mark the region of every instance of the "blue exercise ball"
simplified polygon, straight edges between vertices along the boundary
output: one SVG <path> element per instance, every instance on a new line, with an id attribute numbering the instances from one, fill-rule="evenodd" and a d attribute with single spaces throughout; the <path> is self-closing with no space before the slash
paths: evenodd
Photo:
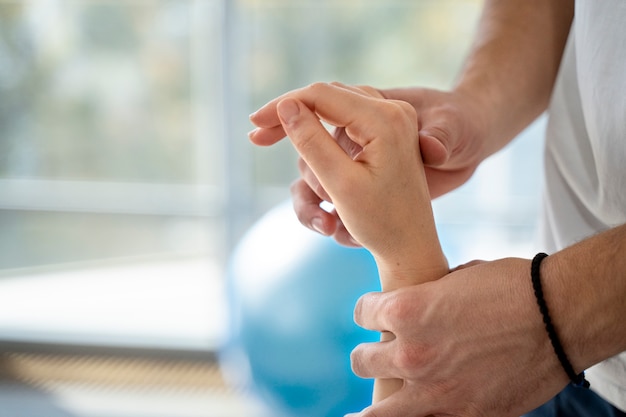
<path id="1" fill-rule="evenodd" d="M 271 409 L 274 416 L 323 417 L 334 417 L 361 410 L 371 403 L 373 381 L 359 378 L 352 373 L 349 358 L 351 350 L 359 343 L 379 340 L 379 334 L 359 328 L 353 321 L 353 309 L 356 301 L 363 293 L 380 290 L 376 265 L 370 253 L 364 249 L 342 247 L 330 238 L 322 236 L 307 229 L 298 222 L 289 201 L 270 211 L 253 226 L 237 245 L 230 260 L 228 271 L 228 287 L 230 322 L 228 341 L 220 353 L 222 371 L 231 383 L 252 389 Z"/>

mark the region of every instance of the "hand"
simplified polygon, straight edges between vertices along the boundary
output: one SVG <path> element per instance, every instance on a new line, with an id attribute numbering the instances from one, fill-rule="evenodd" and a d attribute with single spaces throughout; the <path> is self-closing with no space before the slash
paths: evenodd
<path id="1" fill-rule="evenodd" d="M 411 267 L 404 261 L 415 258 L 415 253 L 432 254 L 433 258 L 441 259 L 418 143 L 417 117 L 414 108 L 406 102 L 384 99 L 374 91 L 335 84 L 318 83 L 290 93 L 269 103 L 257 112 L 267 122 L 263 123 L 254 118 L 263 128 L 251 136 L 253 142 L 269 144 L 274 142 L 263 140 L 269 136 L 275 138 L 286 132 L 301 156 L 327 193 L 347 231 L 361 244 L 369 249 L 380 263 L 378 267 L 389 265 L 396 269 Z M 343 142 L 338 143 L 321 124 L 320 120 L 344 130 Z M 279 118 L 280 128 L 273 126 L 274 118 Z M 282 132 L 276 137 L 277 129 Z M 276 116 L 269 116 L 274 111 Z"/>
<path id="2" fill-rule="evenodd" d="M 295 212 L 303 225 L 324 235 L 333 236 L 337 242 L 346 246 L 357 247 L 361 245 L 349 234 L 335 210 L 328 212 L 319 206 L 324 201 L 332 203 L 332 199 L 324 189 L 305 161 L 300 157 L 298 161 L 298 167 L 302 177 L 292 184 L 291 189 Z M 284 98 L 295 92 L 290 92 L 272 101 L 251 116 L 251 121 L 260 127 L 251 132 L 250 138 L 255 144 L 263 146 L 270 145 L 285 137 L 286 133 L 281 124 L 276 112 L 276 105 Z M 351 157 L 355 156 L 361 149 L 348 137 L 343 127 L 334 127 L 332 135 L 339 145 Z M 339 83 L 332 83 L 332 85 L 350 90 L 361 95 L 379 98 L 383 98 L 382 94 L 377 90 L 368 86 L 358 87 L 347 86 Z"/>
<path id="3" fill-rule="evenodd" d="M 509 417 L 518 416 L 539 406 L 559 392 L 568 382 L 548 339 L 534 296 L 529 276 L 530 260 L 508 258 L 491 262 L 474 262 L 456 270 L 439 280 L 390 292 L 366 294 L 359 300 L 355 309 L 355 322 L 368 329 L 392 331 L 397 338 L 389 342 L 362 344 L 353 351 L 351 359 L 354 373 L 367 378 L 399 378 L 405 381 L 400 391 L 361 412 L 359 417 L 441 416 L 478 417 Z"/>
<path id="4" fill-rule="evenodd" d="M 427 89 L 411 88 L 378 91 L 370 87 L 344 87 L 362 93 L 377 97 L 407 101 L 415 108 L 419 128 L 418 139 L 431 198 L 435 198 L 463 184 L 472 174 L 476 167 L 485 156 L 482 139 L 484 130 L 477 107 L 470 99 L 459 93 L 450 93 Z M 298 165 L 302 177 L 292 185 L 294 206 L 300 220 L 304 225 L 325 235 L 333 236 L 339 243 L 349 246 L 359 245 L 352 238 L 335 212 L 328 213 L 320 208 L 321 201 L 330 201 L 330 198 L 304 160 L 300 159 Z M 289 93 L 269 103 L 251 117 L 252 122 L 261 127 L 250 136 L 253 142 L 260 145 L 270 145 L 284 137 L 285 133 L 276 115 L 275 105 Z M 347 138 L 344 128 L 337 128 L 333 135 L 341 147 L 350 152 L 351 141 Z"/>

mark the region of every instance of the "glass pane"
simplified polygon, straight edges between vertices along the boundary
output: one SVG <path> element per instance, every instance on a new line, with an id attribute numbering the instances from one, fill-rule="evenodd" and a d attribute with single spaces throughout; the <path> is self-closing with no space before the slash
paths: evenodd
<path id="1" fill-rule="evenodd" d="M 0 240 L 0 339 L 204 349 L 214 345 L 219 322 L 206 319 L 221 316 L 222 300 L 215 297 L 222 282 L 221 270 L 225 257 L 225 226 L 228 212 L 224 210 L 222 14 L 221 2 L 209 0 L 86 1 L 80 0 L 40 1 L 0 1 L 0 226 L 3 231 Z M 32 307 L 20 310 L 15 299 Z"/>
<path id="2" fill-rule="evenodd" d="M 112 1 L 0 2 L 0 219 L 6 227 L 0 245 L 6 249 L 0 256 L 0 269 L 160 253 L 199 252 L 218 246 L 221 230 L 207 216 L 221 216 L 218 189 L 222 184 L 220 59 L 220 6 L 215 2 L 153 0 L 141 2 Z M 180 230 L 186 230 L 183 239 L 171 239 Z"/>
<path id="3" fill-rule="evenodd" d="M 0 241 L 0 271 L 79 262 L 110 260 L 162 255 L 167 256 L 197 254 L 204 254 L 216 257 L 221 256 L 220 238 L 222 231 L 221 221 L 202 218 L 167 216 L 145 216 L 125 214 L 81 213 L 2 210 L 0 214 L 0 227 L 3 232 Z"/>
<path id="4" fill-rule="evenodd" d="M 197 106 L 193 99 L 216 96 L 215 91 L 198 91 L 193 88 L 198 69 L 204 70 L 201 76 L 213 81 L 202 85 L 213 90 L 219 87 L 215 66 L 194 61 L 219 50 L 219 44 L 193 38 L 198 35 L 207 35 L 210 22 L 197 22 L 198 17 L 208 19 L 211 15 L 193 16 L 198 12 L 191 1 L 154 1 L 141 2 L 112 1 L 0 2 L 0 125 L 2 129 L 0 176 L 57 179 L 151 182 L 216 182 L 219 164 L 200 164 L 208 159 L 206 152 L 215 153 L 215 142 L 200 143 L 204 136 L 216 134 L 215 123 L 203 123 L 204 127 L 215 130 L 198 132 L 195 112 L 209 110 Z M 199 57 L 194 55 L 201 42 L 206 51 Z"/>

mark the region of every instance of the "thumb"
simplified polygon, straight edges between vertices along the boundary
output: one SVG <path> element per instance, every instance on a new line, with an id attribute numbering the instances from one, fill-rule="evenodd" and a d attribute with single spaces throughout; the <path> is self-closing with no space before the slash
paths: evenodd
<path id="1" fill-rule="evenodd" d="M 434 166 L 440 166 L 444 164 L 448 161 L 450 154 L 446 144 L 439 138 L 429 132 L 424 131 L 420 131 L 419 136 L 420 151 L 425 165 Z"/>
<path id="2" fill-rule="evenodd" d="M 324 127 L 316 115 L 300 101 L 292 98 L 286 98 L 278 103 L 277 112 L 284 129 L 301 157 L 311 169 L 322 185 L 332 196 L 333 184 L 332 178 L 341 178 L 341 173 L 345 171 L 352 160 L 338 144 Z"/>

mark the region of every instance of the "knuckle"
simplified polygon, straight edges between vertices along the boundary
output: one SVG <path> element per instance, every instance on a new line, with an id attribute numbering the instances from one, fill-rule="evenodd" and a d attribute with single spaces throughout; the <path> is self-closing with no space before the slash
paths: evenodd
<path id="1" fill-rule="evenodd" d="M 314 150 L 316 145 L 315 140 L 316 137 L 315 132 L 308 129 L 304 126 L 300 126 L 299 129 L 297 126 L 297 132 L 291 132 L 292 139 L 296 139 L 294 144 L 300 153 L 305 156 Z"/>
<path id="2" fill-rule="evenodd" d="M 451 143 L 453 137 L 453 133 L 449 126 L 450 125 L 433 125 L 428 127 L 428 129 L 432 136 L 436 137 L 440 141 L 443 143 Z"/>
<path id="3" fill-rule="evenodd" d="M 424 284 L 419 286 L 411 286 L 397 290 L 388 294 L 390 296 L 383 298 L 382 314 L 387 317 L 390 323 L 394 323 L 396 330 L 413 329 L 417 326 L 422 326 L 428 323 L 428 312 L 432 309 L 431 305 L 435 302 L 433 296 L 437 294 Z"/>
<path id="4" fill-rule="evenodd" d="M 405 115 L 413 118 L 417 119 L 417 112 L 414 106 L 411 104 L 405 101 L 395 101 L 395 102 L 400 108 Z"/>
<path id="5" fill-rule="evenodd" d="M 307 89 L 311 91 L 313 93 L 321 93 L 325 91 L 329 88 L 330 84 L 325 82 L 321 82 L 317 81 L 319 82 L 314 82 L 308 85 Z"/>
<path id="6" fill-rule="evenodd" d="M 412 303 L 407 301 L 401 294 L 395 294 L 383 300 L 382 309 L 384 316 L 388 318 L 389 322 L 394 323 L 403 323 L 408 320 L 413 314 L 413 307 Z"/>
<path id="7" fill-rule="evenodd" d="M 397 352 L 395 356 L 394 364 L 401 372 L 407 376 L 413 376 L 420 372 L 430 361 L 431 354 L 426 346 L 415 343 L 404 343 L 399 345 Z"/>
<path id="8" fill-rule="evenodd" d="M 411 105 L 405 102 L 395 101 L 383 101 L 377 110 L 379 116 L 375 119 L 380 123 L 384 123 L 387 129 L 392 128 L 395 133 L 394 135 L 387 135 L 388 138 L 395 138 L 398 140 L 405 140 L 409 136 L 413 136 L 417 137 L 418 132 L 417 117 L 415 110 Z"/>
<path id="9" fill-rule="evenodd" d="M 382 98 L 382 95 L 379 90 L 375 89 L 375 88 L 368 85 L 357 85 L 357 88 L 363 91 L 370 96 L 378 98 Z"/>
<path id="10" fill-rule="evenodd" d="M 385 109 L 385 116 L 390 119 L 394 122 L 405 122 L 408 120 L 417 120 L 417 115 L 415 109 L 408 103 L 404 101 L 394 100 L 387 100 L 383 102 L 386 104 Z"/>

